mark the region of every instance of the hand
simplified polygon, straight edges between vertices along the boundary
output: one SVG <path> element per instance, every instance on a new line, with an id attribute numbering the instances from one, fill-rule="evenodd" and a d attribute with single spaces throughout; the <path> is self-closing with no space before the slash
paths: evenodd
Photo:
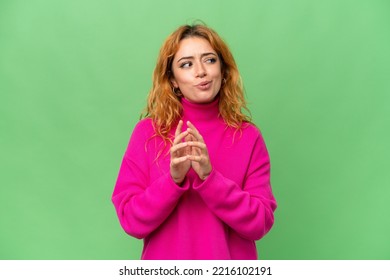
<path id="1" fill-rule="evenodd" d="M 202 136 L 192 123 L 188 121 L 187 124 L 188 128 L 187 130 L 189 134 L 186 138 L 187 143 L 190 148 L 190 156 L 188 157 L 191 162 L 191 166 L 201 179 L 204 180 L 208 177 L 212 170 L 212 168 L 209 157 L 207 147 Z"/>
<path id="2" fill-rule="evenodd" d="M 183 183 L 186 175 L 191 166 L 191 162 L 189 159 L 190 152 L 190 148 L 187 142 L 183 142 L 183 139 L 188 136 L 189 133 L 188 130 L 182 132 L 183 122 L 184 121 L 180 120 L 176 129 L 175 133 L 175 137 L 171 148 L 170 149 L 170 159 L 171 157 L 170 166 L 170 172 L 171 176 L 175 183 L 179 185 Z"/>

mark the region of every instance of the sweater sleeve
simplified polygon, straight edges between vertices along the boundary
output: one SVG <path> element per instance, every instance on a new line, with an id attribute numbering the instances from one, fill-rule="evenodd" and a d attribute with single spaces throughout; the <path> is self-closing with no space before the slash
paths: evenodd
<path id="1" fill-rule="evenodd" d="M 245 179 L 242 186 L 224 176 L 217 170 L 213 169 L 209 177 L 195 188 L 208 206 L 211 211 L 236 232 L 243 237 L 250 240 L 258 240 L 264 236 L 271 228 L 274 222 L 274 212 L 277 206 L 270 184 L 270 165 L 268 152 L 261 135 L 258 135 L 253 148 Z"/>
<path id="2" fill-rule="evenodd" d="M 177 186 L 172 179 L 169 173 L 164 174 L 152 182 L 150 182 L 149 173 L 150 166 L 146 149 L 146 142 L 150 136 L 147 136 L 147 127 L 141 122 L 135 127 L 122 162 L 112 197 L 112 201 L 114 205 L 121 225 L 126 233 L 137 238 L 144 238 L 161 225 L 173 210 L 181 196 L 189 187 L 186 181 L 182 187 Z"/>

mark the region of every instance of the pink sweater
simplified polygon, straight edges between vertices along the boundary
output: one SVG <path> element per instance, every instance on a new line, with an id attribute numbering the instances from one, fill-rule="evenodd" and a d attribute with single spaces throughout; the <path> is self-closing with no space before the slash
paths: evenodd
<path id="1" fill-rule="evenodd" d="M 207 146 L 213 171 L 203 182 L 191 168 L 181 188 L 175 184 L 170 175 L 170 157 L 167 149 L 158 157 L 159 152 L 164 145 L 159 137 L 150 138 L 154 133 L 151 119 L 145 119 L 139 122 L 133 132 L 122 162 L 112 198 L 121 226 L 131 236 L 144 239 L 142 259 L 257 259 L 255 240 L 262 238 L 271 228 L 274 222 L 274 214 L 276 203 L 270 185 L 270 165 L 268 153 L 260 132 L 254 125 L 248 124 L 241 133 L 227 127 L 218 113 L 218 100 L 208 104 L 194 104 L 182 99 L 184 125 L 188 119 L 193 123 L 202 135 Z"/>

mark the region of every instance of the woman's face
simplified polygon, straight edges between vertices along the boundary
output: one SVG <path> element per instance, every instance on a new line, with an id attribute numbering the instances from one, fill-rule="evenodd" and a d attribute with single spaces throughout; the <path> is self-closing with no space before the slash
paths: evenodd
<path id="1" fill-rule="evenodd" d="M 207 40 L 199 37 L 191 37 L 181 40 L 178 50 L 173 59 L 172 66 L 173 78 L 170 80 L 175 88 L 179 88 L 184 97 L 189 101 L 195 103 L 208 103 L 213 101 L 219 92 L 221 85 L 222 77 L 220 60 L 216 52 L 211 46 Z"/>

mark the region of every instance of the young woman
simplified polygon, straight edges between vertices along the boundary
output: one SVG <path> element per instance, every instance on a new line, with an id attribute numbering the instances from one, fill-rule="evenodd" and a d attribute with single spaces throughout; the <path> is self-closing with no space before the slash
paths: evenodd
<path id="1" fill-rule="evenodd" d="M 129 235 L 145 240 L 141 259 L 258 259 L 255 241 L 261 238 L 272 228 L 276 206 L 270 183 L 270 163 L 266 146 L 259 131 L 242 111 L 246 107 L 239 72 L 230 50 L 216 32 L 203 25 L 186 25 L 180 27 L 169 36 L 162 46 L 154 72 L 152 89 L 149 94 L 145 117 L 135 127 L 123 159 L 112 198 L 122 227 Z"/>

